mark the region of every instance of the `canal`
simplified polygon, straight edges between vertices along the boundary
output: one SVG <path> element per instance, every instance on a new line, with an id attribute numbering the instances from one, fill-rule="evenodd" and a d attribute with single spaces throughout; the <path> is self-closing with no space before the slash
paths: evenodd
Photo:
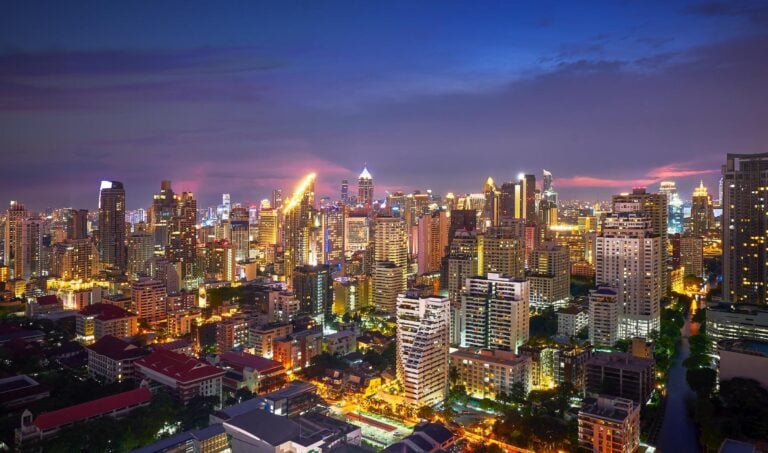
<path id="1" fill-rule="evenodd" d="M 686 401 L 695 398 L 695 394 L 690 390 L 686 381 L 686 370 L 681 363 L 690 355 L 688 337 L 693 329 L 694 333 L 699 326 L 691 324 L 691 318 L 695 311 L 694 305 L 688 315 L 685 323 L 681 331 L 681 345 L 670 370 L 667 385 L 667 398 L 662 427 L 657 442 L 658 451 L 662 453 L 684 453 L 700 451 L 697 438 L 697 431 L 695 425 L 688 415 L 686 407 Z"/>

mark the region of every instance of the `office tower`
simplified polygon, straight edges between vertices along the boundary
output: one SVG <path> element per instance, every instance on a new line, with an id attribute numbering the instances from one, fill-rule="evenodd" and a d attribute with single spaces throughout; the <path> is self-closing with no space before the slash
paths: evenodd
<path id="1" fill-rule="evenodd" d="M 484 230 L 489 227 L 499 224 L 500 207 L 499 192 L 492 177 L 489 176 L 484 184 L 483 193 L 485 200 L 482 218 L 482 229 Z"/>
<path id="2" fill-rule="evenodd" d="M 292 288 L 297 299 L 299 300 L 301 313 L 310 315 L 316 318 L 321 325 L 326 317 L 330 316 L 332 310 L 333 296 L 333 280 L 331 274 L 330 267 L 326 265 L 311 266 L 305 265 L 295 268 L 292 278 Z"/>
<path id="3" fill-rule="evenodd" d="M 274 209 L 278 209 L 282 208 L 283 204 L 282 189 L 274 189 L 272 193 L 271 203 L 271 207 Z"/>
<path id="4" fill-rule="evenodd" d="M 374 267 L 373 272 L 373 303 L 376 310 L 391 314 L 395 314 L 397 296 L 405 291 L 405 270 L 402 266 L 398 266 L 394 263 L 390 261 L 378 261 Z"/>
<path id="5" fill-rule="evenodd" d="M 198 251 L 199 253 L 197 259 L 205 275 L 205 277 L 228 281 L 235 281 L 236 277 L 236 266 L 235 251 L 229 242 L 225 240 L 219 241 L 211 241 Z"/>
<path id="6" fill-rule="evenodd" d="M 372 205 L 374 198 L 374 184 L 373 179 L 366 166 L 365 165 L 363 170 L 359 176 L 358 181 L 358 196 L 357 203 L 366 206 Z"/>
<path id="7" fill-rule="evenodd" d="M 761 154 L 728 154 L 726 163 L 722 169 L 724 183 L 722 228 L 723 226 L 723 298 L 734 303 L 747 303 L 763 305 L 768 304 L 768 211 L 765 200 L 768 196 L 768 153 Z"/>
<path id="8" fill-rule="evenodd" d="M 19 279 L 23 277 L 24 267 L 24 250 L 22 238 L 25 220 L 30 216 L 24 205 L 15 201 L 11 201 L 6 217 L 4 228 L 4 240 L 3 244 L 4 248 L 4 265 L 8 267 L 9 271 L 9 279 Z"/>
<path id="9" fill-rule="evenodd" d="M 692 200 L 689 224 L 689 231 L 692 236 L 704 236 L 715 227 L 714 213 L 713 208 L 713 201 L 702 181 L 699 186 L 694 189 Z"/>
<path id="10" fill-rule="evenodd" d="M 624 398 L 615 398 L 601 395 L 597 398 L 586 398 L 578 414 L 578 434 L 579 446 L 581 451 L 621 453 L 633 453 L 639 450 L 640 442 L 640 405 Z"/>
<path id="11" fill-rule="evenodd" d="M 263 201 L 259 213 L 258 236 L 258 243 L 260 247 L 265 247 L 268 245 L 273 245 L 277 244 L 278 214 L 277 210 L 270 207 L 264 207 Z"/>
<path id="12" fill-rule="evenodd" d="M 51 248 L 50 266 L 50 275 L 65 281 L 74 280 L 80 280 L 85 281 L 89 280 L 98 274 L 98 254 L 94 245 L 88 238 L 84 239 L 69 239 L 63 242 L 53 244 Z"/>
<path id="13" fill-rule="evenodd" d="M 312 173 L 304 178 L 283 208 L 284 220 L 284 272 L 286 281 L 291 281 L 291 274 L 296 267 L 315 263 L 310 262 L 311 255 L 310 251 L 315 205 L 315 190 L 314 186 L 316 175 Z"/>
<path id="14" fill-rule="evenodd" d="M 655 377 L 655 359 L 636 357 L 626 352 L 598 352 L 586 362 L 585 373 L 585 395 L 605 395 L 630 399 L 637 404 L 645 404 L 649 399 L 654 389 Z"/>
<path id="15" fill-rule="evenodd" d="M 449 297 L 453 307 L 460 307 L 461 303 L 461 295 L 465 289 L 466 279 L 474 276 L 481 275 L 484 269 L 483 262 L 484 236 L 476 230 L 457 230 L 450 247 L 448 258 L 448 287 Z"/>
<path id="16" fill-rule="evenodd" d="M 197 232 L 196 228 L 197 218 L 197 202 L 192 192 L 183 192 L 177 199 L 176 211 L 172 220 L 170 238 L 167 254 L 170 262 L 178 265 L 180 272 L 180 278 L 185 279 L 191 276 L 195 273 L 197 250 Z"/>
<path id="17" fill-rule="evenodd" d="M 553 242 L 546 242 L 533 249 L 529 261 L 529 273 L 528 277 L 531 287 L 531 306 L 540 309 L 554 306 L 559 307 L 565 306 L 570 299 L 570 267 L 569 252 L 567 248 L 557 245 Z"/>
<path id="18" fill-rule="evenodd" d="M 613 200 L 612 207 L 613 213 L 640 212 L 651 219 L 651 224 L 652 232 L 660 237 L 660 244 L 661 252 L 658 259 L 662 282 L 662 295 L 667 293 L 669 285 L 667 267 L 669 258 L 667 249 L 668 243 L 668 212 L 667 197 L 663 194 L 658 194 L 647 193 L 645 188 L 634 188 L 631 194 L 625 193 L 613 196 Z"/>
<path id="19" fill-rule="evenodd" d="M 513 182 L 506 182 L 501 185 L 498 198 L 499 202 L 499 220 L 500 222 L 515 218 L 515 212 L 516 200 L 515 196 L 517 183 Z"/>
<path id="20" fill-rule="evenodd" d="M 613 289 L 609 287 L 599 287 L 590 291 L 589 296 L 589 339 L 591 344 L 597 346 L 605 346 L 612 347 L 619 338 L 619 320 L 621 309 L 618 300 L 618 293 Z"/>
<path id="21" fill-rule="evenodd" d="M 125 270 L 126 262 L 126 252 L 125 201 L 125 191 L 122 183 L 115 181 L 102 181 L 100 188 L 99 211 L 99 242 L 100 262 L 102 266 L 116 269 L 121 272 Z"/>
<path id="22" fill-rule="evenodd" d="M 166 284 L 161 280 L 145 277 L 135 281 L 131 285 L 131 301 L 140 321 L 145 321 L 151 324 L 165 320 L 167 314 L 166 293 Z"/>
<path id="23" fill-rule="evenodd" d="M 344 260 L 344 253 L 345 227 L 348 210 L 347 205 L 342 204 L 338 205 L 330 205 L 323 208 L 322 213 L 323 236 L 324 252 L 325 258 L 323 263 L 338 263 Z"/>
<path id="24" fill-rule="evenodd" d="M 529 304 L 530 290 L 528 281 L 495 273 L 488 273 L 486 277 L 477 277 L 467 278 L 466 290 L 461 297 L 464 322 L 464 333 L 461 344 L 464 347 L 474 347 L 488 349 L 499 349 L 517 353 L 517 348 L 523 345 L 529 338 L 529 325 L 530 311 Z"/>
<path id="25" fill-rule="evenodd" d="M 231 207 L 232 209 L 231 202 L 231 198 L 230 194 L 224 193 L 226 194 L 222 194 L 222 204 L 217 206 L 217 217 L 219 221 L 225 221 L 230 219 Z"/>
<path id="26" fill-rule="evenodd" d="M 418 407 L 425 405 L 433 405 L 444 400 L 447 390 L 449 358 L 448 343 L 450 311 L 449 299 L 432 296 L 424 297 L 412 290 L 397 299 L 397 375 L 404 388 L 404 397 L 407 402 Z"/>
<path id="27" fill-rule="evenodd" d="M 373 257 L 374 263 L 385 261 L 389 261 L 404 269 L 403 285 L 405 285 L 405 273 L 407 273 L 408 257 L 408 238 L 406 224 L 402 218 L 391 216 L 379 215 L 373 221 L 374 250 Z"/>
<path id="28" fill-rule="evenodd" d="M 163 254 L 168 245 L 171 231 L 171 226 L 173 219 L 176 214 L 177 204 L 176 196 L 171 187 L 171 181 L 165 180 L 161 182 L 161 188 L 159 193 L 153 195 L 153 201 L 150 210 L 150 226 L 155 238 L 155 245 Z"/>
<path id="29" fill-rule="evenodd" d="M 349 183 L 347 179 L 343 179 L 341 183 L 341 201 L 346 204 L 349 202 Z"/>
<path id="30" fill-rule="evenodd" d="M 139 223 L 134 231 L 128 238 L 128 250 L 127 273 L 130 279 L 137 279 L 139 274 L 143 273 L 146 266 L 147 261 L 154 256 L 154 235 L 147 231 L 145 224 Z"/>
<path id="31" fill-rule="evenodd" d="M 522 278 L 525 274 L 525 263 L 523 239 L 520 235 L 520 229 L 513 226 L 498 226 L 488 228 L 485 233 L 483 240 L 483 267 L 480 273 L 498 273 L 518 278 Z"/>
<path id="32" fill-rule="evenodd" d="M 461 348 L 450 353 L 451 366 L 455 368 L 458 373 L 458 382 L 465 387 L 468 394 L 474 398 L 481 399 L 499 399 L 502 393 L 509 395 L 513 393 L 515 384 L 521 384 L 526 394 L 530 391 L 530 383 L 531 359 L 526 356 L 516 355 L 510 351 Z"/>
<path id="33" fill-rule="evenodd" d="M 438 211 L 431 214 L 424 215 L 420 217 L 418 227 L 418 273 L 420 274 L 436 272 L 440 271 L 442 259 L 446 253 L 448 241 L 449 219 L 447 211 Z"/>
<path id="34" fill-rule="evenodd" d="M 238 262 L 246 260 L 249 258 L 250 248 L 250 235 L 249 222 L 246 220 L 230 220 L 230 228 L 231 242 L 235 250 L 236 258 Z"/>
<path id="35" fill-rule="evenodd" d="M 545 169 L 542 172 L 543 176 L 542 195 L 542 200 L 546 200 L 557 208 L 558 204 L 558 195 L 554 188 L 553 179 L 552 173 Z"/>
<path id="36" fill-rule="evenodd" d="M 519 218 L 525 219 L 527 224 L 535 225 L 538 219 L 536 208 L 536 186 L 535 175 L 527 174 L 520 179 L 520 196 L 519 201 L 520 209 Z"/>
<path id="37" fill-rule="evenodd" d="M 83 209 L 77 210 L 73 209 L 69 211 L 69 216 L 67 219 L 67 239 L 84 239 L 88 237 L 87 222 L 88 210 Z"/>
<path id="38" fill-rule="evenodd" d="M 366 250 L 370 242 L 370 231 L 369 220 L 367 216 L 361 213 L 353 213 L 349 214 L 345 220 L 344 232 L 345 236 L 344 241 L 344 250 L 347 254 Z"/>
<path id="39" fill-rule="evenodd" d="M 660 259 L 662 246 L 660 237 L 653 227 L 653 219 L 642 213 L 625 212 L 610 214 L 605 218 L 601 234 L 595 239 L 595 254 L 596 284 L 613 287 L 618 292 L 618 302 L 622 308 L 619 334 L 621 338 L 629 338 L 637 336 L 647 338 L 652 330 L 658 330 L 660 319 L 660 300 L 663 294 L 662 279 L 663 270 Z"/>

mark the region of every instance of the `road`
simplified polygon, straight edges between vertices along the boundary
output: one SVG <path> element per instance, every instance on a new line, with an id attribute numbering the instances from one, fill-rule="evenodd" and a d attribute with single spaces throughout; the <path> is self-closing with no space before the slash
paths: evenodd
<path id="1" fill-rule="evenodd" d="M 699 447 L 697 431 L 694 423 L 688 415 L 686 407 L 686 400 L 695 398 L 694 394 L 687 385 L 686 378 L 686 371 L 681 362 L 690 356 L 690 350 L 688 338 L 691 332 L 691 317 L 694 312 L 692 308 L 681 331 L 682 336 L 680 348 L 676 356 L 668 376 L 667 389 L 667 396 L 662 427 L 657 442 L 658 451 L 662 453 L 672 453 L 695 452 L 701 451 Z"/>

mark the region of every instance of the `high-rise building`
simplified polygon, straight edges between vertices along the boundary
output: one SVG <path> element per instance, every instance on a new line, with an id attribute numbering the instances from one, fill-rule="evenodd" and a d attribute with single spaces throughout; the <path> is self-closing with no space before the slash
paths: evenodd
<path id="1" fill-rule="evenodd" d="M 92 278 L 98 274 L 98 254 L 94 245 L 88 238 L 68 240 L 52 245 L 50 263 L 50 275 L 66 281 L 71 280 L 81 280 L 86 281 Z M 152 250 L 150 242 L 150 251 Z"/>
<path id="2" fill-rule="evenodd" d="M 615 398 L 607 396 L 600 396 L 596 398 L 586 398 L 578 414 L 578 435 L 580 451 L 589 451 L 597 453 L 632 453 L 638 451 L 640 444 L 640 405 L 624 398 Z"/>
<path id="3" fill-rule="evenodd" d="M 145 229 L 145 225 L 141 222 L 130 235 L 128 239 L 128 252 L 127 271 L 129 278 L 135 279 L 145 270 L 147 261 L 154 256 L 154 247 L 155 243 L 153 235 Z"/>
<path id="4" fill-rule="evenodd" d="M 374 242 L 374 261 L 390 261 L 403 268 L 407 268 L 408 248 L 408 239 L 406 226 L 404 220 L 398 217 L 381 215 L 376 217 L 373 222 Z"/>
<path id="5" fill-rule="evenodd" d="M 374 198 L 374 184 L 373 179 L 366 166 L 365 165 L 363 170 L 359 176 L 358 181 L 358 196 L 357 203 L 366 206 L 372 205 Z"/>
<path id="6" fill-rule="evenodd" d="M 684 275 L 692 275 L 700 278 L 704 278 L 703 253 L 703 239 L 700 237 L 682 236 L 678 238 L 679 244 L 679 267 L 684 267 Z M 676 251 L 673 243 L 673 256 Z"/>
<path id="7" fill-rule="evenodd" d="M 323 228 L 323 250 L 324 258 L 322 262 L 327 264 L 343 262 L 344 254 L 344 249 L 345 229 L 348 207 L 343 204 L 339 205 L 329 205 L 324 207 L 321 212 L 321 221 Z"/>
<path id="8" fill-rule="evenodd" d="M 292 278 L 292 287 L 296 297 L 300 303 L 300 312 L 306 314 L 316 317 L 320 323 L 324 322 L 324 317 L 331 315 L 333 300 L 333 281 L 329 266 L 325 265 L 311 266 L 306 265 L 295 268 Z"/>
<path id="9" fill-rule="evenodd" d="M 482 229 L 484 230 L 489 227 L 498 225 L 501 208 L 500 203 L 500 193 L 492 177 L 489 176 L 484 184 L 483 193 L 485 200 L 482 217 Z"/>
<path id="10" fill-rule="evenodd" d="M 278 211 L 268 206 L 264 207 L 263 201 L 259 213 L 258 236 L 257 240 L 260 247 L 264 247 L 277 244 Z"/>
<path id="11" fill-rule="evenodd" d="M 598 352 L 586 362 L 585 377 L 585 394 L 590 395 L 607 395 L 629 399 L 638 404 L 644 404 L 649 400 L 654 388 L 655 376 L 655 361 L 651 358 L 636 357 L 629 353 L 621 352 Z"/>
<path id="12" fill-rule="evenodd" d="M 100 188 L 99 211 L 99 242 L 100 262 L 102 266 L 116 269 L 121 272 L 125 270 L 126 264 L 126 244 L 125 207 L 125 191 L 122 183 L 115 181 L 102 181 Z"/>
<path id="13" fill-rule="evenodd" d="M 660 318 L 660 300 L 663 293 L 661 259 L 661 238 L 653 226 L 653 219 L 641 212 L 622 212 L 608 215 L 604 221 L 602 231 L 595 241 L 595 252 L 596 284 L 600 286 L 609 286 L 616 290 L 619 304 L 622 308 L 619 334 L 621 338 L 629 338 L 637 336 L 647 338 L 651 331 L 659 328 Z"/>
<path id="14" fill-rule="evenodd" d="M 482 273 L 497 273 L 519 278 L 525 277 L 525 269 L 524 240 L 521 236 L 519 228 L 512 226 L 496 226 L 488 228 L 485 232 L 483 239 L 483 264 Z"/>
<path id="15" fill-rule="evenodd" d="M 159 193 L 153 195 L 153 201 L 150 210 L 150 224 L 151 230 L 155 238 L 155 245 L 163 254 L 168 245 L 171 231 L 171 226 L 173 219 L 176 214 L 177 204 L 176 196 L 171 187 L 171 181 L 165 180 L 161 182 L 161 188 Z"/>
<path id="16" fill-rule="evenodd" d="M 86 239 L 88 236 L 88 226 L 87 224 L 88 210 L 83 209 L 77 210 L 73 209 L 69 211 L 69 215 L 67 219 L 67 239 Z"/>
<path id="17" fill-rule="evenodd" d="M 723 231 L 723 297 L 734 303 L 768 304 L 768 207 L 764 201 L 768 196 L 768 153 L 761 154 L 727 154 L 727 161 L 722 170 L 724 182 L 722 227 Z"/>
<path id="18" fill-rule="evenodd" d="M 530 357 L 517 355 L 509 351 L 466 348 L 460 348 L 450 354 L 451 365 L 458 371 L 458 382 L 465 387 L 468 394 L 475 398 L 482 399 L 486 398 L 498 399 L 502 393 L 509 395 L 513 393 L 515 384 L 521 384 L 526 394 L 530 391 L 530 384 L 531 361 Z"/>
<path id="19" fill-rule="evenodd" d="M 448 211 L 438 211 L 431 214 L 424 215 L 420 217 L 418 227 L 418 273 L 420 274 L 436 272 L 440 271 L 442 259 L 446 252 L 448 242 L 449 220 Z"/>
<path id="20" fill-rule="evenodd" d="M 536 209 L 536 184 L 535 175 L 525 174 L 520 180 L 520 193 L 519 204 L 521 208 L 519 218 L 525 219 L 527 224 L 535 225 L 538 221 L 538 217 Z"/>
<path id="21" fill-rule="evenodd" d="M 230 219 L 231 207 L 232 209 L 231 202 L 231 198 L 230 194 L 226 193 L 222 195 L 222 203 L 217 208 L 217 216 L 219 221 L 225 221 Z"/>
<path id="22" fill-rule="evenodd" d="M 183 192 L 177 199 L 176 211 L 172 219 L 169 244 L 166 254 L 171 262 L 178 265 L 180 272 L 180 278 L 185 279 L 195 273 L 197 250 L 197 233 L 196 229 L 197 217 L 197 203 L 192 192 Z"/>
<path id="23" fill-rule="evenodd" d="M 609 287 L 600 287 L 589 292 L 589 339 L 591 344 L 597 346 L 605 346 L 612 347 L 619 338 L 619 317 L 621 312 L 621 308 L 618 302 L 618 295 L 616 291 Z"/>
<path id="24" fill-rule="evenodd" d="M 451 243 L 448 258 L 447 284 L 449 297 L 451 304 L 451 333 L 450 339 L 452 344 L 459 344 L 461 340 L 460 336 L 464 329 L 462 323 L 464 318 L 461 314 L 461 298 L 466 288 L 467 278 L 480 275 L 483 271 L 483 242 L 484 236 L 477 230 L 457 230 Z"/>
<path id="25" fill-rule="evenodd" d="M 347 179 L 343 179 L 341 183 L 341 190 L 340 197 L 341 201 L 345 204 L 349 202 L 349 182 Z"/>
<path id="26" fill-rule="evenodd" d="M 369 247 L 370 241 L 370 231 L 369 220 L 366 215 L 358 213 L 352 213 L 345 218 L 344 235 L 344 250 L 347 254 L 365 250 Z"/>
<path id="27" fill-rule="evenodd" d="M 314 186 L 316 175 L 312 173 L 304 178 L 283 208 L 284 220 L 284 247 L 283 252 L 285 280 L 291 282 L 291 274 L 296 267 L 308 264 L 316 264 L 311 253 L 313 221 L 315 210 L 315 190 Z"/>
<path id="28" fill-rule="evenodd" d="M 131 286 L 131 297 L 132 303 L 138 315 L 139 320 L 151 323 L 155 323 L 165 320 L 167 313 L 167 305 L 166 300 L 167 296 L 165 283 L 160 280 L 145 277 L 133 282 Z"/>
<path id="29" fill-rule="evenodd" d="M 464 331 L 461 346 L 511 351 L 517 353 L 517 348 L 525 343 L 529 337 L 529 322 L 530 314 L 529 301 L 530 293 L 528 281 L 494 273 L 488 273 L 486 277 L 473 277 L 467 279 L 466 290 L 461 296 L 464 321 Z"/>
<path id="30" fill-rule="evenodd" d="M 426 297 L 410 291 L 397 299 L 397 375 L 404 388 L 404 397 L 406 401 L 418 407 L 425 405 L 433 405 L 444 400 L 447 390 L 449 359 L 448 341 L 450 313 L 450 303 L 448 299 L 434 296 Z"/>
<path id="31" fill-rule="evenodd" d="M 669 258 L 667 249 L 668 243 L 668 205 L 666 195 L 659 193 L 647 193 L 645 188 L 636 188 L 630 193 L 624 193 L 613 196 L 613 203 L 612 209 L 613 213 L 627 213 L 631 212 L 642 213 L 650 219 L 653 234 L 659 235 L 660 241 L 660 246 L 661 252 L 658 258 L 662 284 L 661 288 L 664 295 L 669 288 L 669 282 L 667 269 Z"/>
<path id="32" fill-rule="evenodd" d="M 544 242 L 533 250 L 529 259 L 529 273 L 528 277 L 531 287 L 531 306 L 541 309 L 554 306 L 559 307 L 565 306 L 570 299 L 570 267 L 569 252 L 567 248 L 557 245 L 553 242 Z"/>
<path id="33" fill-rule="evenodd" d="M 25 256 L 22 237 L 23 236 L 24 224 L 29 214 L 24 205 L 15 201 L 11 201 L 6 217 L 4 228 L 4 239 L 3 243 L 4 249 L 4 265 L 8 267 L 9 271 L 8 279 L 18 279 L 23 278 Z"/>
<path id="34" fill-rule="evenodd" d="M 552 173 L 545 169 L 542 171 L 543 175 L 542 196 L 542 200 L 550 202 L 556 209 L 558 205 L 558 195 L 554 187 L 553 181 L 553 177 Z"/>
<path id="35" fill-rule="evenodd" d="M 373 272 L 373 304 L 376 309 L 385 313 L 394 314 L 396 306 L 397 297 L 405 291 L 405 279 L 404 268 L 390 261 L 378 261 L 374 267 Z"/>
<path id="36" fill-rule="evenodd" d="M 44 263 L 47 259 L 47 253 L 43 253 L 43 220 L 38 217 L 32 217 L 24 220 L 22 230 L 22 251 L 23 255 L 22 278 L 27 279 L 43 276 L 44 272 Z"/>
<path id="37" fill-rule="evenodd" d="M 715 224 L 712 197 L 708 193 L 706 188 L 701 181 L 699 186 L 694 189 L 691 207 L 689 229 L 690 234 L 694 236 L 704 236 L 715 227 Z"/>

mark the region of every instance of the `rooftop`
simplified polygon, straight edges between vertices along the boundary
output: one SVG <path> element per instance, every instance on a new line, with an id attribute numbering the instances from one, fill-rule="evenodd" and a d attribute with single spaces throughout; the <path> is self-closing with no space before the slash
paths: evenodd
<path id="1" fill-rule="evenodd" d="M 98 303 L 87 306 L 79 312 L 81 315 L 91 317 L 104 321 L 129 317 L 136 316 L 136 315 L 116 305 L 102 303 Z"/>
<path id="2" fill-rule="evenodd" d="M 100 416 L 125 407 L 146 403 L 150 401 L 151 397 L 151 393 L 149 389 L 143 387 L 79 404 L 54 411 L 44 413 L 38 416 L 34 421 L 35 426 L 42 430 L 45 430 L 69 424 L 90 418 Z"/>
<path id="3" fill-rule="evenodd" d="M 227 352 L 220 355 L 219 358 L 222 363 L 232 367 L 242 369 L 247 367 L 257 371 L 262 374 L 275 372 L 283 370 L 284 368 L 281 362 L 268 359 L 255 355 L 242 352 Z"/>
<path id="4" fill-rule="evenodd" d="M 310 392 L 315 393 L 317 389 L 315 385 L 308 382 L 297 380 L 295 380 L 290 382 L 284 387 L 278 390 L 265 395 L 264 398 L 273 401 L 275 400 L 292 398 L 304 393 Z"/>
<path id="5" fill-rule="evenodd" d="M 718 342 L 718 349 L 723 350 L 764 357 L 768 358 L 768 342 L 744 339 L 732 339 L 730 340 L 722 340 Z"/>
<path id="6" fill-rule="evenodd" d="M 508 366 L 517 364 L 529 360 L 529 358 L 525 356 L 517 355 L 511 352 L 507 351 L 484 349 L 464 348 L 460 348 L 455 351 L 450 353 L 450 357 L 455 357 L 463 359 L 479 361 Z"/>
<path id="7" fill-rule="evenodd" d="M 110 335 L 106 335 L 101 338 L 91 345 L 87 346 L 87 349 L 91 350 L 98 354 L 108 357 L 113 360 L 137 359 L 149 354 L 146 350 Z"/>
<path id="8" fill-rule="evenodd" d="M 224 422 L 225 430 L 229 427 L 234 427 L 237 431 L 246 433 L 251 436 L 262 440 L 273 446 L 278 446 L 289 441 L 298 436 L 300 430 L 298 425 L 286 417 L 275 415 L 263 410 L 254 410 L 235 417 L 230 420 Z"/>
<path id="9" fill-rule="evenodd" d="M 36 301 L 38 305 L 54 305 L 59 304 L 61 303 L 57 296 L 55 295 L 46 295 L 44 296 L 38 297 L 37 296 Z"/>
<path id="10" fill-rule="evenodd" d="M 174 379 L 180 382 L 187 382 L 208 379 L 218 376 L 223 376 L 225 372 L 221 369 L 207 364 L 191 357 L 171 351 L 163 350 L 156 350 L 149 355 L 135 362 L 137 366 L 146 368 Z"/>
<path id="11" fill-rule="evenodd" d="M 619 352 L 599 352 L 588 360 L 587 365 L 610 366 L 618 368 L 635 370 L 636 371 L 642 371 L 654 365 L 655 361 L 651 359 L 636 357 L 629 353 Z"/>
<path id="12" fill-rule="evenodd" d="M 598 397 L 600 398 L 586 398 L 579 412 L 579 413 L 619 422 L 623 421 L 628 415 L 634 405 L 633 401 L 622 398 Z"/>

